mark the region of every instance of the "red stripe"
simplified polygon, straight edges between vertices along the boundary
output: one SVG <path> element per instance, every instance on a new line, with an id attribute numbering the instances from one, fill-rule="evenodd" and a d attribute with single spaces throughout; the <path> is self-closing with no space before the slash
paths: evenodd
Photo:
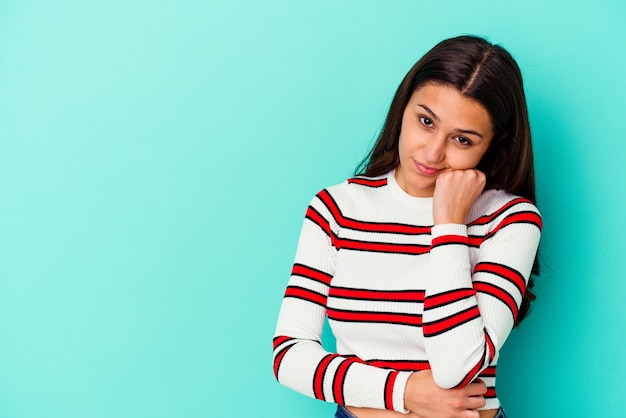
<path id="1" fill-rule="evenodd" d="M 483 396 L 486 398 L 496 398 L 497 396 L 495 387 L 488 387 L 487 391 Z"/>
<path id="2" fill-rule="evenodd" d="M 291 340 L 292 338 L 293 337 L 285 336 L 278 336 L 273 339 L 273 348 L 274 350 L 280 345 L 287 341 Z"/>
<path id="3" fill-rule="evenodd" d="M 384 397 L 385 408 L 388 410 L 395 410 L 393 402 L 393 391 L 396 379 L 399 373 L 399 372 L 395 371 L 390 373 L 389 372 L 385 385 L 385 399 Z"/>
<path id="4" fill-rule="evenodd" d="M 486 224 L 491 222 L 497 217 L 510 208 L 516 205 L 521 204 L 528 203 L 532 204 L 533 203 L 524 198 L 517 198 L 508 202 L 492 214 L 481 216 L 472 222 L 467 226 Z"/>
<path id="5" fill-rule="evenodd" d="M 428 323 L 424 324 L 424 337 L 431 337 L 448 331 L 458 326 L 480 317 L 480 312 L 477 306 L 473 307 L 438 321 Z"/>
<path id="6" fill-rule="evenodd" d="M 433 249 L 438 246 L 445 245 L 454 244 L 467 245 L 469 244 L 469 240 L 467 236 L 453 235 L 443 235 L 443 236 L 432 238 L 432 247 Z"/>
<path id="7" fill-rule="evenodd" d="M 343 388 L 348 369 L 354 363 L 358 361 L 357 359 L 346 359 L 339 365 L 334 378 L 333 385 L 333 389 L 334 403 L 344 405 L 345 401 L 343 392 Z"/>
<path id="8" fill-rule="evenodd" d="M 289 349 L 290 349 L 295 345 L 293 344 L 283 348 L 281 351 L 279 351 L 275 357 L 273 367 L 274 374 L 276 378 L 277 380 L 278 378 L 278 374 L 280 366 L 281 363 L 283 358 Z"/>
<path id="9" fill-rule="evenodd" d="M 348 179 L 348 184 L 357 184 L 366 186 L 371 187 L 379 187 L 387 185 L 387 178 L 379 179 L 356 178 L 352 178 Z"/>
<path id="10" fill-rule="evenodd" d="M 484 353 L 481 359 L 480 359 L 471 371 L 467 374 L 463 380 L 457 387 L 462 387 L 467 385 L 476 379 L 477 373 L 479 377 L 496 377 L 496 366 L 490 366 L 484 369 L 479 374 L 478 373 L 484 363 L 485 359 Z M 491 357 L 491 351 L 493 348 L 493 344 L 488 336 L 485 332 L 485 335 L 490 352 Z M 495 388 L 494 393 L 495 395 Z M 493 358 L 490 359 L 493 360 Z"/>
<path id="11" fill-rule="evenodd" d="M 333 320 L 345 322 L 382 323 L 416 326 L 422 326 L 422 316 L 418 314 L 407 314 L 399 313 L 379 312 L 345 311 L 329 308 L 328 309 L 328 318 Z"/>
<path id="12" fill-rule="evenodd" d="M 479 374 L 479 377 L 495 377 L 496 375 L 496 366 L 490 366 L 485 369 Z"/>
<path id="13" fill-rule="evenodd" d="M 460 384 L 455 387 L 462 387 L 466 386 L 473 381 L 480 370 L 481 367 L 484 363 L 484 354 L 483 357 L 473 368 L 465 377 Z"/>
<path id="14" fill-rule="evenodd" d="M 431 226 L 418 226 L 406 224 L 394 223 L 381 223 L 361 221 L 345 217 L 341 212 L 334 200 L 327 190 L 322 190 L 317 196 L 326 206 L 337 223 L 342 227 L 355 230 L 367 232 L 377 232 L 388 233 L 409 234 L 413 235 L 422 234 L 429 234 L 431 230 Z"/>
<path id="15" fill-rule="evenodd" d="M 430 250 L 429 246 L 412 244 L 398 244 L 388 243 L 368 242 L 344 239 L 337 238 L 335 242 L 336 249 L 347 249 L 363 251 L 386 253 L 393 253 L 414 255 L 418 255 L 428 253 Z"/>
<path id="16" fill-rule="evenodd" d="M 505 218 L 491 231 L 485 236 L 485 239 L 488 239 L 500 230 L 505 227 L 512 224 L 522 224 L 529 223 L 537 226 L 541 231 L 542 227 L 542 221 L 540 216 L 535 212 L 519 212 L 510 215 Z"/>
<path id="17" fill-rule="evenodd" d="M 374 366 L 380 368 L 391 369 L 401 371 L 415 371 L 430 370 L 430 364 L 425 360 L 371 360 L 369 361 L 365 361 L 366 364 Z"/>
<path id="18" fill-rule="evenodd" d="M 420 303 L 424 301 L 424 291 L 420 290 L 390 291 L 357 289 L 350 288 L 332 287 L 329 292 L 329 296 L 332 297 L 348 299 L 368 300 L 385 301 L 401 301 L 416 302 Z"/>
<path id="19" fill-rule="evenodd" d="M 294 264 L 291 274 L 311 279 L 322 283 L 327 285 L 331 285 L 330 284 L 332 277 L 331 275 L 304 265 L 300 264 Z"/>
<path id="20" fill-rule="evenodd" d="M 480 246 L 483 242 L 485 239 L 485 237 L 483 236 L 475 236 L 471 235 L 469 236 L 468 237 L 468 246 L 476 248 L 480 247 Z"/>
<path id="21" fill-rule="evenodd" d="M 329 222 L 318 212 L 314 208 L 310 207 L 307 210 L 305 217 L 309 219 L 319 226 L 327 235 L 332 236 L 332 231 L 330 227 Z"/>
<path id="22" fill-rule="evenodd" d="M 537 225 L 542 230 L 542 219 L 540 215 L 536 212 L 532 211 L 521 211 L 506 217 L 502 222 L 503 224 L 522 223 L 529 223 Z"/>
<path id="23" fill-rule="evenodd" d="M 492 284 L 484 282 L 474 282 L 473 286 L 476 291 L 493 296 L 503 302 L 511 311 L 514 319 L 517 317 L 518 311 L 518 307 L 516 302 L 514 298 L 508 293 L 502 289 Z"/>
<path id="24" fill-rule="evenodd" d="M 329 223 L 314 209 L 309 207 L 306 217 L 318 225 L 331 239 L 333 245 L 338 249 L 342 248 L 355 250 L 388 253 L 395 253 L 417 255 L 429 252 L 430 248 L 426 245 L 384 243 L 360 241 L 345 239 L 341 239 L 336 236 L 331 229 Z"/>
<path id="25" fill-rule="evenodd" d="M 506 279 L 517 287 L 521 295 L 523 295 L 525 291 L 526 287 L 526 282 L 522 274 L 516 270 L 504 265 L 483 262 L 476 265 L 474 269 L 474 273 L 483 272 L 494 274 L 501 277 Z"/>
<path id="26" fill-rule="evenodd" d="M 325 295 L 315 292 L 311 290 L 299 287 L 293 286 L 288 286 L 285 293 L 284 297 L 292 297 L 305 300 L 319 305 L 325 306 L 327 299 Z"/>
<path id="27" fill-rule="evenodd" d="M 484 334 L 487 345 L 489 352 L 489 358 L 490 362 L 494 360 L 496 352 L 494 343 L 493 342 L 491 338 L 485 330 Z"/>
<path id="28" fill-rule="evenodd" d="M 323 389 L 324 376 L 328 367 L 330 363 L 334 358 L 338 357 L 338 354 L 328 354 L 321 360 L 316 369 L 314 374 L 313 387 L 314 397 L 321 400 L 325 400 Z"/>
<path id="29" fill-rule="evenodd" d="M 427 297 L 424 302 L 424 310 L 431 309 L 446 305 L 452 303 L 468 298 L 473 297 L 476 293 L 474 289 L 460 289 L 440 294 Z"/>

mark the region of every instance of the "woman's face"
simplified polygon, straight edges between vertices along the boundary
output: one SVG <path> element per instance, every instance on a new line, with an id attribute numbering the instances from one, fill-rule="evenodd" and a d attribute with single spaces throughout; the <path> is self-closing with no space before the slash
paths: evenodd
<path id="1" fill-rule="evenodd" d="M 475 168 L 488 148 L 493 136 L 493 129 L 491 119 L 485 108 L 475 100 L 463 96 L 456 88 L 427 83 L 413 93 L 404 111 L 398 147 L 400 163 L 396 169 L 395 177 L 397 182 L 405 192 L 413 196 L 422 197 L 433 197 L 436 178 L 445 170 L 459 170 Z"/>

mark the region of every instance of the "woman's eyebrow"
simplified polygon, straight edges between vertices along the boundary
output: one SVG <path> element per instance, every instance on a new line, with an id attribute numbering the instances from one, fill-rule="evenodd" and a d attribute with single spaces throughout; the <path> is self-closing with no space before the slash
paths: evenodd
<path id="1" fill-rule="evenodd" d="M 472 134 L 477 136 L 481 138 L 482 140 L 483 136 L 478 132 L 473 130 L 457 129 L 456 130 L 457 132 L 467 134 Z"/>
<path id="2" fill-rule="evenodd" d="M 439 118 L 427 105 L 423 104 L 418 104 L 418 106 L 422 107 L 424 110 L 430 114 L 430 116 L 438 122 L 441 120 Z"/>
<path id="3" fill-rule="evenodd" d="M 418 104 L 418 106 L 422 107 L 435 121 L 440 122 L 439 118 L 427 105 L 423 104 Z M 455 130 L 460 133 L 468 134 L 472 134 L 477 136 L 481 138 L 481 139 L 484 138 L 483 135 L 478 132 L 474 130 L 472 130 L 456 128 Z"/>

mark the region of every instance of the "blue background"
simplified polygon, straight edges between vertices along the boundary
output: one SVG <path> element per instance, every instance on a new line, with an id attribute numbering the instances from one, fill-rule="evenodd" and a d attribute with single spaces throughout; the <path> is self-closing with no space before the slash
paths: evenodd
<path id="1" fill-rule="evenodd" d="M 282 388 L 272 376 L 271 339 L 306 205 L 317 190 L 348 178 L 376 136 L 396 87 L 411 64 L 442 38 L 468 33 L 484 35 L 510 49 L 524 73 L 535 144 L 539 202 L 545 225 L 542 246 L 543 273 L 537 284 L 538 299 L 530 317 L 511 337 L 502 353 L 498 389 L 511 417 L 620 417 L 626 407 L 625 361 L 626 271 L 624 260 L 626 149 L 623 129 L 626 104 L 626 7 L 623 1 L 385 1 L 287 1 L 1 0 L 0 13 L 0 417 L 329 417 L 333 407 Z"/>

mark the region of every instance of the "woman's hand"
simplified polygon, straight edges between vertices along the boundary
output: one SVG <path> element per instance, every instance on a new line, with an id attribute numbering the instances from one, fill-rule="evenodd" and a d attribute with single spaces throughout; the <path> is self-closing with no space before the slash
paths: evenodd
<path id="1" fill-rule="evenodd" d="M 476 409 L 485 406 L 484 395 L 488 389 L 482 380 L 457 389 L 443 389 L 435 384 L 430 369 L 412 373 L 407 382 L 404 397 L 405 407 L 411 411 L 408 417 L 419 418 L 479 418 L 479 413 Z"/>
<path id="2" fill-rule="evenodd" d="M 486 178 L 483 172 L 476 169 L 468 169 L 464 170 L 452 170 L 443 172 L 437 177 L 433 199 L 433 219 L 435 225 L 448 223 L 465 224 L 467 217 L 472 206 L 484 189 L 486 182 Z"/>

